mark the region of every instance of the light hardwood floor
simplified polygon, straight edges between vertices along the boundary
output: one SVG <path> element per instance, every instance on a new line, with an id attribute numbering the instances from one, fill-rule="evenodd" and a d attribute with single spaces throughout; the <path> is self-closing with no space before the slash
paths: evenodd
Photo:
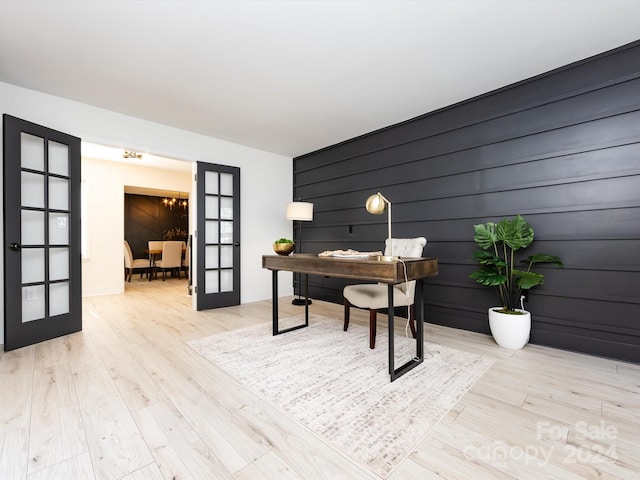
<path id="1" fill-rule="evenodd" d="M 314 435 L 255 396 L 185 345 L 185 341 L 270 320 L 270 300 L 204 312 L 192 312 L 184 280 L 171 279 L 150 283 L 135 276 L 122 295 L 86 298 L 84 302 L 84 331 L 0 355 L 0 480 L 48 480 L 121 479 L 125 480 L 198 479 L 272 480 L 277 479 L 372 479 L 379 478 L 356 465 Z M 393 480 L 457 479 L 517 479 L 640 478 L 640 366 L 531 345 L 518 352 L 501 349 L 487 336 L 427 324 L 426 340 L 495 358 L 493 365 L 389 478 Z M 312 311 L 341 319 L 342 306 L 314 300 Z M 290 305 L 290 297 L 280 300 L 281 315 L 300 313 L 301 308 Z M 367 312 L 354 310 L 351 321 L 367 324 Z M 382 316 L 378 335 L 384 339 Z"/>

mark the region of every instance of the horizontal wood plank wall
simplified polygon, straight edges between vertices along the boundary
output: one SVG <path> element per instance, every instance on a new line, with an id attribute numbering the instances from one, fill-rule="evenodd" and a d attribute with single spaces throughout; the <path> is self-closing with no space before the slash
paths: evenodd
<path id="1" fill-rule="evenodd" d="M 425 282 L 425 314 L 428 322 L 489 334 L 487 308 L 497 303 L 495 293 L 467 278 L 476 267 L 471 258 L 474 251 L 473 225 L 521 213 L 535 228 L 535 242 L 529 250 L 560 255 L 567 268 L 540 267 L 546 277 L 544 285 L 531 290 L 526 308 L 533 313 L 532 343 L 640 362 L 640 41 L 455 105 L 294 159 L 294 197 L 314 203 L 314 221 L 303 223 L 303 250 L 314 253 L 329 249 L 350 248 L 369 251 L 384 248 L 387 216 L 370 215 L 364 208 L 366 197 L 380 190 L 393 204 L 393 237 L 425 236 L 428 240 L 424 255 L 439 257 L 440 275 Z M 309 277 L 311 297 L 341 303 L 344 280 Z"/>
<path id="2" fill-rule="evenodd" d="M 125 239 L 129 242 L 134 258 L 147 258 L 148 241 L 169 239 L 176 240 L 186 240 L 186 236 L 178 238 L 168 238 L 167 234 L 169 230 L 178 228 L 186 233 L 188 229 L 188 207 L 184 208 L 176 206 L 172 209 L 165 207 L 162 202 L 163 198 L 159 197 L 134 194 L 125 194 L 124 209 L 124 231 Z"/>

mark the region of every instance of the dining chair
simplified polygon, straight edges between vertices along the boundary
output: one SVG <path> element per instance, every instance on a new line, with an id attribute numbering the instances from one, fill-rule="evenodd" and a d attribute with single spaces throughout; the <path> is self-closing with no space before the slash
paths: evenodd
<path id="1" fill-rule="evenodd" d="M 363 284 L 349 285 L 343 288 L 344 306 L 344 323 L 343 330 L 347 331 L 350 319 L 350 306 L 369 310 L 370 330 L 370 348 L 374 350 L 377 324 L 377 310 L 388 308 L 388 285 L 384 283 L 376 284 Z M 403 257 L 421 257 L 427 241 L 424 237 L 403 239 L 392 239 L 392 248 L 390 248 L 389 239 L 386 240 L 384 255 Z M 416 335 L 415 324 L 414 298 L 415 290 L 415 281 L 400 283 L 393 286 L 393 301 L 394 307 L 409 306 L 409 322 L 414 339 Z"/>
<path id="2" fill-rule="evenodd" d="M 183 241 L 164 241 L 162 249 L 162 258 L 155 261 L 155 268 L 161 268 L 163 273 L 163 282 L 165 279 L 167 270 L 178 269 L 178 276 L 180 279 L 180 272 L 182 264 L 182 253 L 183 249 L 182 247 Z"/>
<path id="3" fill-rule="evenodd" d="M 151 250 L 162 250 L 164 242 L 165 241 L 148 241 L 148 249 Z"/>
<path id="4" fill-rule="evenodd" d="M 150 267 L 152 270 L 152 275 L 155 275 L 155 262 L 161 258 L 162 250 L 164 241 L 152 241 L 148 241 L 149 260 L 148 260 Z M 153 251 L 159 252 L 161 253 L 150 253 Z"/>
<path id="5" fill-rule="evenodd" d="M 184 254 L 181 263 L 181 267 L 185 272 L 185 277 L 188 278 L 188 273 L 190 257 L 190 240 L 187 242 L 182 241 L 182 246 Z"/>
<path id="6" fill-rule="evenodd" d="M 130 246 L 126 240 L 124 240 L 124 253 L 125 273 L 125 277 L 129 283 L 131 280 L 132 274 L 135 269 L 144 269 L 149 275 L 149 261 L 145 259 L 134 259 Z M 140 272 L 141 278 L 144 272 Z"/>

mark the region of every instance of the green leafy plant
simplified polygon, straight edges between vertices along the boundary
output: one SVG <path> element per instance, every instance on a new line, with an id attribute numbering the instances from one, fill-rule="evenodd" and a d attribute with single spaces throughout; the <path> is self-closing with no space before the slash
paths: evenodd
<path id="1" fill-rule="evenodd" d="M 473 259 L 480 263 L 481 267 L 469 276 L 480 284 L 497 288 L 503 306 L 502 313 L 518 314 L 517 309 L 523 291 L 544 283 L 544 275 L 532 271 L 533 265 L 544 263 L 555 265 L 562 268 L 564 266 L 557 256 L 545 254 L 534 254 L 519 262 L 526 264 L 526 270 L 515 269 L 515 251 L 527 248 L 534 240 L 534 231 L 530 224 L 526 222 L 522 216 L 518 215 L 510 219 L 504 219 L 497 223 L 488 222 L 483 224 L 474 225 L 474 240 L 480 249 L 475 252 Z"/>
<path id="2" fill-rule="evenodd" d="M 285 238 L 280 238 L 273 243 L 278 244 L 287 244 L 294 243 L 293 240 Z"/>

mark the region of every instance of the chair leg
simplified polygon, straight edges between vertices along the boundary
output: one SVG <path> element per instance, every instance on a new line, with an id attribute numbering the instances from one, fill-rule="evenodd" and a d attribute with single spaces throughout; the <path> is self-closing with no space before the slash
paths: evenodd
<path id="1" fill-rule="evenodd" d="M 411 304 L 409 311 L 409 322 L 412 334 L 412 336 L 415 340 L 417 333 L 416 334 L 415 314 L 415 306 Z"/>
<path id="2" fill-rule="evenodd" d="M 131 280 L 133 269 L 131 268 L 132 269 L 127 269 L 128 274 L 127 279 L 128 282 L 132 281 Z"/>
<path id="3" fill-rule="evenodd" d="M 348 329 L 349 324 L 350 320 L 350 308 L 351 304 L 345 297 L 344 302 L 344 322 L 343 331 L 347 331 Z"/>
<path id="4" fill-rule="evenodd" d="M 374 349 L 375 347 L 376 332 L 377 322 L 377 311 L 374 309 L 370 309 L 370 349 Z"/>

